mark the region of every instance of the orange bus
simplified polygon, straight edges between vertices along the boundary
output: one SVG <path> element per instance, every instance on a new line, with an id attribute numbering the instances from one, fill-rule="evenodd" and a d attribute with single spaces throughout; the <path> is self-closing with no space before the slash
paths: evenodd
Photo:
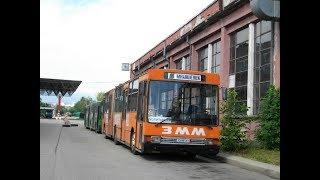
<path id="1" fill-rule="evenodd" d="M 160 152 L 185 152 L 191 156 L 201 153 L 209 153 L 214 155 L 219 152 L 220 142 L 220 132 L 218 108 L 218 96 L 220 79 L 217 74 L 207 73 L 197 71 L 169 69 L 150 69 L 149 71 L 135 79 L 123 83 L 106 93 L 105 106 L 102 128 L 102 131 L 106 138 L 112 138 L 115 144 L 124 144 L 130 147 L 133 154 Z"/>

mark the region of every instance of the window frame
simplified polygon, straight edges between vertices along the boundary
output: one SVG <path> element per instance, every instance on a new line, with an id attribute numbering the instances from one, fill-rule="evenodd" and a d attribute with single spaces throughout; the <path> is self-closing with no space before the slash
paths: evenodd
<path id="1" fill-rule="evenodd" d="M 205 66 L 205 61 L 204 63 L 205 59 L 207 63 L 209 58 L 208 51 L 208 45 L 206 45 L 202 47 L 196 52 L 198 52 L 198 56 L 199 68 L 198 66 L 199 71 L 204 71 L 208 70 L 208 65 L 207 65 L 205 70 Z M 203 51 L 206 51 L 207 52 L 205 56 L 203 57 L 201 57 Z"/>
<path id="2" fill-rule="evenodd" d="M 211 71 L 212 73 L 216 73 L 218 74 L 220 73 L 221 59 L 221 41 L 219 38 L 219 40 L 212 43 L 213 50 L 212 53 L 213 51 L 212 56 L 212 64 Z M 220 61 L 218 65 L 217 66 L 216 60 L 215 56 L 216 58 L 219 54 L 220 60 L 218 61 Z M 219 43 L 220 49 L 219 51 L 215 51 L 216 47 L 217 49 L 217 44 Z M 216 68 L 219 67 L 219 71 L 217 73 Z"/>
<path id="3" fill-rule="evenodd" d="M 181 71 L 182 67 L 182 58 L 180 59 L 175 62 L 176 66 L 176 69 L 180 69 Z"/>
<path id="4" fill-rule="evenodd" d="M 127 112 L 137 112 L 138 98 L 139 83 L 139 79 L 137 79 L 139 78 L 135 79 L 129 82 L 128 100 L 127 107 Z M 137 83 L 138 85 L 137 89 L 135 90 L 133 89 L 134 83 Z"/>
<path id="5" fill-rule="evenodd" d="M 245 30 L 246 31 L 250 30 L 248 26 L 244 26 L 244 27 L 234 32 L 230 35 L 230 50 L 229 69 L 229 76 L 232 75 L 236 76 L 235 77 L 235 84 L 233 88 L 236 92 L 240 91 L 238 90 L 245 87 L 247 91 L 248 82 L 246 77 L 246 83 L 245 83 L 242 85 L 237 85 L 237 74 L 245 73 L 246 71 L 246 76 L 248 76 L 248 64 L 249 38 L 249 33 L 247 33 L 247 38 L 246 40 L 239 43 L 237 41 L 237 37 L 238 33 Z M 242 56 L 237 57 L 237 46 L 239 46 L 246 43 L 247 45 L 248 43 L 247 54 Z M 246 70 L 242 70 L 237 72 L 237 63 L 242 62 L 242 61 L 246 62 Z M 238 101 L 247 104 L 247 97 L 246 97 L 242 99 L 238 99 Z M 231 63 L 234 63 L 233 68 L 233 72 L 230 71 L 231 67 Z M 232 57 L 232 52 L 235 55 L 233 56 Z"/>
<path id="6" fill-rule="evenodd" d="M 267 31 L 262 33 L 262 23 L 263 21 L 259 21 L 255 23 L 254 42 L 254 68 L 253 95 L 253 114 L 256 115 L 259 113 L 260 103 L 262 98 L 261 95 L 261 86 L 266 83 L 269 83 L 269 86 L 273 84 L 273 65 L 274 45 L 274 23 L 271 21 L 265 21 L 270 23 L 270 27 L 271 29 Z M 261 46 L 261 36 L 268 34 L 269 32 L 271 37 L 270 42 L 270 47 L 262 49 Z M 269 80 L 263 81 L 261 81 L 261 69 L 266 66 L 268 66 L 269 64 Z M 262 52 L 264 52 L 265 51 L 269 51 L 270 55 L 269 59 L 269 63 L 267 63 L 263 65 L 261 65 L 261 60 Z M 259 48 L 257 48 L 257 39 L 259 39 Z M 260 31 L 258 32 L 257 24 L 259 24 Z M 256 72 L 258 69 L 258 77 L 256 77 Z M 258 65 L 256 64 L 257 58 L 259 58 L 258 63 Z M 257 92 L 256 90 L 257 87 Z"/>
<path id="7" fill-rule="evenodd" d="M 191 62 L 190 55 L 185 55 L 187 56 L 184 56 L 186 62 L 185 63 L 185 70 L 191 70 Z"/>

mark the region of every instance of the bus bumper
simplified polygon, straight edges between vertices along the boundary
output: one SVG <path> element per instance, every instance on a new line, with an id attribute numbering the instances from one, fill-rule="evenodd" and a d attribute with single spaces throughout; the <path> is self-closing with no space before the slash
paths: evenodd
<path id="1" fill-rule="evenodd" d="M 151 143 L 149 142 L 144 144 L 144 153 L 162 152 L 165 153 L 183 152 L 187 152 L 197 154 L 204 154 L 202 153 L 208 154 L 212 154 L 210 153 L 216 154 L 219 152 L 220 146 L 216 145 L 183 145 L 167 144 L 163 144 Z"/>

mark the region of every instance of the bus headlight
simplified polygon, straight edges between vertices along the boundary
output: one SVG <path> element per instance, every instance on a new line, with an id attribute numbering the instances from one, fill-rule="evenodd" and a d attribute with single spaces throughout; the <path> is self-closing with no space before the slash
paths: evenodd
<path id="1" fill-rule="evenodd" d="M 208 140 L 207 141 L 207 145 L 213 145 L 213 141 L 210 139 Z"/>
<path id="2" fill-rule="evenodd" d="M 159 136 L 151 136 L 151 142 L 156 143 L 160 143 L 161 141 L 161 137 Z"/>
<path id="3" fill-rule="evenodd" d="M 206 144 L 209 145 L 219 145 L 222 143 L 217 139 L 206 139 Z"/>

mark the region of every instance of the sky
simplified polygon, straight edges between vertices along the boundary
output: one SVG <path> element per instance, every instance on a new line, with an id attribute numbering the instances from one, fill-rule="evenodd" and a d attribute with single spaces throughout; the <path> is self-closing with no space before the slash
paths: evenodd
<path id="1" fill-rule="evenodd" d="M 73 96 L 62 98 L 63 103 L 67 105 L 73 104 L 83 96 L 88 96 L 95 98 L 96 92 L 107 91 L 130 78 L 128 71 L 121 71 L 121 63 L 131 63 L 135 61 L 160 42 L 199 13 L 214 0 L 40 0 L 40 78 L 46 78 L 76 80 L 83 81 Z M 44 102 L 57 103 L 57 98 L 53 96 L 52 97 L 40 96 Z"/>

